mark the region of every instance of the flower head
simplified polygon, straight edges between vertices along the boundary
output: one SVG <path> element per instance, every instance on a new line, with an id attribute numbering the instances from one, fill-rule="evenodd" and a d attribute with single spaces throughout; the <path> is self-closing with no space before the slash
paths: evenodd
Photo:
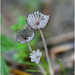
<path id="1" fill-rule="evenodd" d="M 16 36 L 16 39 L 18 42 L 23 44 L 31 41 L 34 37 L 34 31 L 27 27 L 25 27 L 27 28 L 19 31 L 18 32 Z"/>
<path id="2" fill-rule="evenodd" d="M 38 51 L 33 50 L 31 54 L 30 52 L 31 61 L 34 62 L 39 63 L 40 59 L 42 55 L 42 51 L 41 53 L 39 49 L 36 50 Z"/>
<path id="3" fill-rule="evenodd" d="M 42 29 L 47 25 L 49 18 L 49 16 L 47 15 L 45 15 L 41 13 L 40 14 L 38 10 L 37 12 L 36 12 L 32 14 L 28 15 L 27 22 L 28 26 L 32 28 L 33 29 Z"/>

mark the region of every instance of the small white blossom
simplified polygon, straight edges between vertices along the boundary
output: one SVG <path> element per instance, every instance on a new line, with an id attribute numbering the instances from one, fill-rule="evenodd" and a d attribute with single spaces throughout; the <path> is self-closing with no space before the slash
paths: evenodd
<path id="1" fill-rule="evenodd" d="M 37 51 L 33 50 L 31 54 L 30 52 L 31 61 L 34 62 L 39 63 L 40 59 L 42 55 L 42 53 L 38 48 Z"/>
<path id="2" fill-rule="evenodd" d="M 27 28 L 19 31 L 18 32 L 16 36 L 16 39 L 18 42 L 23 44 L 26 43 L 30 42 L 34 37 L 34 31 L 27 27 L 25 27 Z"/>
<path id="3" fill-rule="evenodd" d="M 49 19 L 49 15 L 45 15 L 41 13 L 40 14 L 38 10 L 37 12 L 36 12 L 32 14 L 28 15 L 27 22 L 28 26 L 32 28 L 33 29 L 41 29 L 45 28 L 45 27 L 47 24 Z"/>

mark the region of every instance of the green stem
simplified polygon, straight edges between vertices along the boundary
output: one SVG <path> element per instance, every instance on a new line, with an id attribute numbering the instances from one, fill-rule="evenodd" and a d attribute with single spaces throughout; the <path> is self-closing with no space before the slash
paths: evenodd
<path id="1" fill-rule="evenodd" d="M 28 42 L 28 46 L 31 52 L 32 52 L 32 49 L 29 43 Z"/>
<path id="2" fill-rule="evenodd" d="M 51 62 L 49 56 L 47 47 L 46 42 L 44 38 L 44 36 L 41 30 L 39 30 L 41 35 L 44 46 L 46 54 L 47 60 L 49 65 L 49 69 L 50 75 L 54 75 L 53 68 L 52 70 Z"/>

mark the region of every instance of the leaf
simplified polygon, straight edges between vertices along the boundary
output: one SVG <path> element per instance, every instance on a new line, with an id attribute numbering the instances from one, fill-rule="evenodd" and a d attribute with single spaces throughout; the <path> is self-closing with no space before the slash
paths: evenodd
<path id="1" fill-rule="evenodd" d="M 74 67 L 70 68 L 66 68 L 66 74 L 64 75 L 74 75 Z"/>
<path id="2" fill-rule="evenodd" d="M 46 70 L 47 66 L 47 63 L 43 55 L 42 54 L 41 60 L 42 58 L 43 66 Z"/>
<path id="3" fill-rule="evenodd" d="M 30 61 L 31 62 L 25 62 L 26 65 L 31 65 L 33 67 L 31 68 L 36 67 L 37 67 L 39 66 L 35 63 Z"/>
<path id="4" fill-rule="evenodd" d="M 42 72 L 39 70 L 34 70 L 28 69 L 24 71 L 33 72 Z"/>
<path id="5" fill-rule="evenodd" d="M 1 58 L 1 69 L 2 75 L 10 75 L 8 67 L 7 67 L 6 63 L 2 57 Z"/>
<path id="6" fill-rule="evenodd" d="M 20 16 L 18 20 L 18 23 L 19 27 L 26 25 L 26 18 L 22 16 Z"/>
<path id="7" fill-rule="evenodd" d="M 0 15 L 0 26 L 2 22 L 2 17 Z"/>
<path id="8" fill-rule="evenodd" d="M 28 53 L 24 51 L 20 51 L 22 52 L 18 52 L 18 53 L 14 55 L 14 60 L 15 60 L 19 63 L 25 63 L 27 60 L 29 56 L 30 51 L 29 53 Z"/>
<path id="9" fill-rule="evenodd" d="M 19 50 L 20 52 L 20 50 L 24 51 L 29 50 L 29 48 L 27 44 L 28 43 L 23 44 L 19 43 L 17 43 L 17 50 Z"/>
<path id="10" fill-rule="evenodd" d="M 15 69 L 12 69 L 11 72 L 12 73 L 15 75 L 32 75 L 32 74 L 25 72 Z"/>
<path id="11" fill-rule="evenodd" d="M 11 39 L 4 35 L 1 35 L 1 48 L 2 50 L 6 50 L 6 51 L 14 49 L 14 48 L 16 45 L 15 41 Z"/>
<path id="12" fill-rule="evenodd" d="M 34 39 L 30 42 L 31 47 L 35 47 L 37 43 L 39 40 L 39 36 L 40 36 L 38 32 L 36 32 L 35 35 Z"/>
<path id="13" fill-rule="evenodd" d="M 42 55 L 41 59 L 43 64 L 42 64 L 44 68 L 47 72 L 48 74 L 49 72 L 49 68 L 47 67 L 49 67 L 47 62 L 46 61 L 44 56 Z"/>
<path id="14" fill-rule="evenodd" d="M 59 60 L 57 60 L 57 61 L 61 68 L 63 73 L 63 75 L 66 75 L 66 71 L 64 67 L 63 66 L 62 62 Z"/>
<path id="15" fill-rule="evenodd" d="M 16 33 L 19 29 L 19 25 L 17 24 L 15 24 L 11 26 L 11 30 L 15 31 Z"/>
<path id="16" fill-rule="evenodd" d="M 22 29 L 23 29 L 23 28 L 26 24 L 26 18 L 22 16 L 20 16 L 18 20 L 17 24 L 15 24 L 10 27 L 11 29 L 12 30 L 16 32 Z"/>

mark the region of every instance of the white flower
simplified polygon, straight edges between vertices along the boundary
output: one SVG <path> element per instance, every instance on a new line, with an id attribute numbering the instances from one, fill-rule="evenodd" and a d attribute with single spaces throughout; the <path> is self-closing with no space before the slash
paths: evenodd
<path id="1" fill-rule="evenodd" d="M 42 55 L 42 51 L 41 53 L 39 49 L 36 50 L 38 51 L 33 50 L 31 54 L 30 52 L 31 61 L 34 62 L 39 63 L 40 59 Z"/>
<path id="2" fill-rule="evenodd" d="M 18 42 L 23 44 L 31 41 L 34 37 L 34 31 L 27 27 L 25 27 L 27 28 L 19 31 L 18 32 L 16 36 L 16 39 Z"/>
<path id="3" fill-rule="evenodd" d="M 47 24 L 49 19 L 49 15 L 45 15 L 41 13 L 40 14 L 38 10 L 37 12 L 36 12 L 32 14 L 28 15 L 27 22 L 28 26 L 32 28 L 33 29 L 43 29 Z"/>

